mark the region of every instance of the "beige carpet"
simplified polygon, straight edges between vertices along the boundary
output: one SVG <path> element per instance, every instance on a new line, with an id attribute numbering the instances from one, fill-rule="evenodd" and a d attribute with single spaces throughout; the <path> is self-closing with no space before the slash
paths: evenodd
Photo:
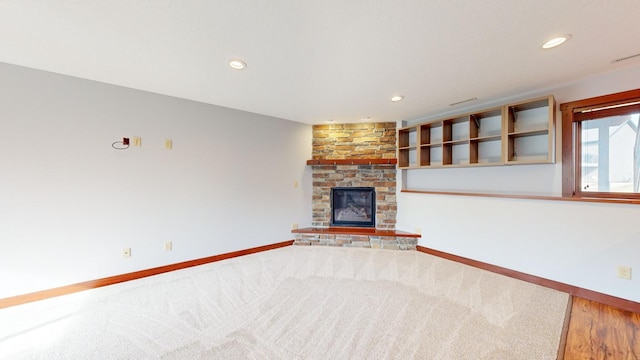
<path id="1" fill-rule="evenodd" d="M 507 359 L 555 359 L 568 298 L 566 294 L 413 251 L 407 252 L 384 250 L 292 246 L 29 304 L 0 310 L 0 358 L 7 359 Z"/>

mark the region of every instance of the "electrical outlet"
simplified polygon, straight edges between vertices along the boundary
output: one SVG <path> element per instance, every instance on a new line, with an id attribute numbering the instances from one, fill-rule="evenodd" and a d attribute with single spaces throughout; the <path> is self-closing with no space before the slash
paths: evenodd
<path id="1" fill-rule="evenodd" d="M 418 234 L 422 234 L 422 228 L 420 227 L 416 227 L 415 229 L 415 233 Z"/>
<path id="2" fill-rule="evenodd" d="M 170 139 L 165 139 L 164 144 L 165 149 L 170 150 L 172 149 L 172 140 Z"/>
<path id="3" fill-rule="evenodd" d="M 123 258 L 127 258 L 131 257 L 131 248 L 124 248 L 123 251 L 122 256 L 123 254 Z"/>
<path id="4" fill-rule="evenodd" d="M 164 243 L 164 250 L 167 251 L 171 251 L 172 249 L 172 242 L 170 241 L 168 241 Z"/>
<path id="5" fill-rule="evenodd" d="M 141 145 L 141 137 L 134 137 L 133 140 L 133 146 L 140 147 Z"/>
<path id="6" fill-rule="evenodd" d="M 293 223 L 292 226 L 292 230 L 294 230 L 298 229 L 298 225 L 297 223 Z"/>
<path id="7" fill-rule="evenodd" d="M 618 266 L 617 271 L 617 276 L 620 278 L 628 280 L 631 280 L 631 267 L 625 266 Z"/>
<path id="8" fill-rule="evenodd" d="M 125 137 L 124 137 L 122 142 L 124 146 L 125 145 L 129 145 L 129 138 Z"/>

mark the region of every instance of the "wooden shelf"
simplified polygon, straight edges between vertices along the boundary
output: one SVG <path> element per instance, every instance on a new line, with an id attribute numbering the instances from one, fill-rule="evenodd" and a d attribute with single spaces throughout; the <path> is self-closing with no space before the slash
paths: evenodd
<path id="1" fill-rule="evenodd" d="M 640 205 L 640 199 L 607 198 L 572 197 L 556 196 L 527 195 L 513 194 L 485 193 L 464 192 L 444 191 L 428 190 L 406 189 L 402 189 L 401 192 L 406 193 L 411 193 L 437 195 L 458 196 L 483 197 L 496 198 L 516 199 L 535 200 L 565 201 L 568 202 L 587 202 L 621 204 L 635 204 Z"/>
<path id="2" fill-rule="evenodd" d="M 339 227 L 319 228 L 309 227 L 307 228 L 295 229 L 290 232 L 297 234 L 329 234 L 334 235 L 338 234 L 343 235 L 366 235 L 371 236 L 394 237 L 398 237 L 421 238 L 420 234 L 411 233 L 397 230 L 388 230 L 372 228 L 346 227 Z"/>
<path id="3" fill-rule="evenodd" d="M 477 142 L 494 141 L 501 141 L 502 137 L 501 135 L 491 135 L 493 136 L 488 136 L 476 137 L 470 138 L 471 143 L 472 142 L 477 141 Z"/>
<path id="4" fill-rule="evenodd" d="M 397 164 L 399 160 L 395 159 L 341 159 L 329 160 L 325 159 L 319 160 L 314 159 L 310 160 L 307 160 L 307 165 L 363 165 L 386 164 Z"/>
<path id="5" fill-rule="evenodd" d="M 538 130 L 534 130 L 524 131 L 509 133 L 508 136 L 511 137 L 523 137 L 530 136 L 547 135 L 549 131 L 547 130 L 549 129 L 542 129 Z"/>
<path id="6" fill-rule="evenodd" d="M 442 144 L 444 145 L 458 145 L 467 144 L 469 143 L 469 139 L 462 139 L 458 140 L 454 140 L 448 141 L 444 143 Z"/>
<path id="7" fill-rule="evenodd" d="M 398 130 L 398 168 L 403 169 L 467 167 L 525 164 L 553 163 L 555 159 L 555 101 L 552 95 L 462 115 L 450 117 L 406 127 Z"/>

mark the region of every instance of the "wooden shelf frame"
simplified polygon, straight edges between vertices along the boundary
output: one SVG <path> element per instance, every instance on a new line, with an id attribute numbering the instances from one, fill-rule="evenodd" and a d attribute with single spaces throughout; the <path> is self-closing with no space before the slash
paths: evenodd
<path id="1" fill-rule="evenodd" d="M 394 158 L 390 158 L 388 159 L 315 159 L 307 160 L 307 165 L 380 165 L 397 164 L 399 159 Z"/>
<path id="2" fill-rule="evenodd" d="M 501 106 L 404 127 L 398 130 L 398 168 L 403 169 L 463 167 L 551 163 L 555 162 L 555 129 L 556 107 L 555 99 L 551 95 Z"/>

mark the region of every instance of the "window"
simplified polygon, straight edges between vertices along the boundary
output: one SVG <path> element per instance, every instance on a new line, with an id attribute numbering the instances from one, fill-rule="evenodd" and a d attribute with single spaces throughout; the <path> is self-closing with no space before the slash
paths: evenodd
<path id="1" fill-rule="evenodd" d="M 563 196 L 582 197 L 640 199 L 640 89 L 562 104 L 563 124 L 562 146 L 563 150 Z"/>

